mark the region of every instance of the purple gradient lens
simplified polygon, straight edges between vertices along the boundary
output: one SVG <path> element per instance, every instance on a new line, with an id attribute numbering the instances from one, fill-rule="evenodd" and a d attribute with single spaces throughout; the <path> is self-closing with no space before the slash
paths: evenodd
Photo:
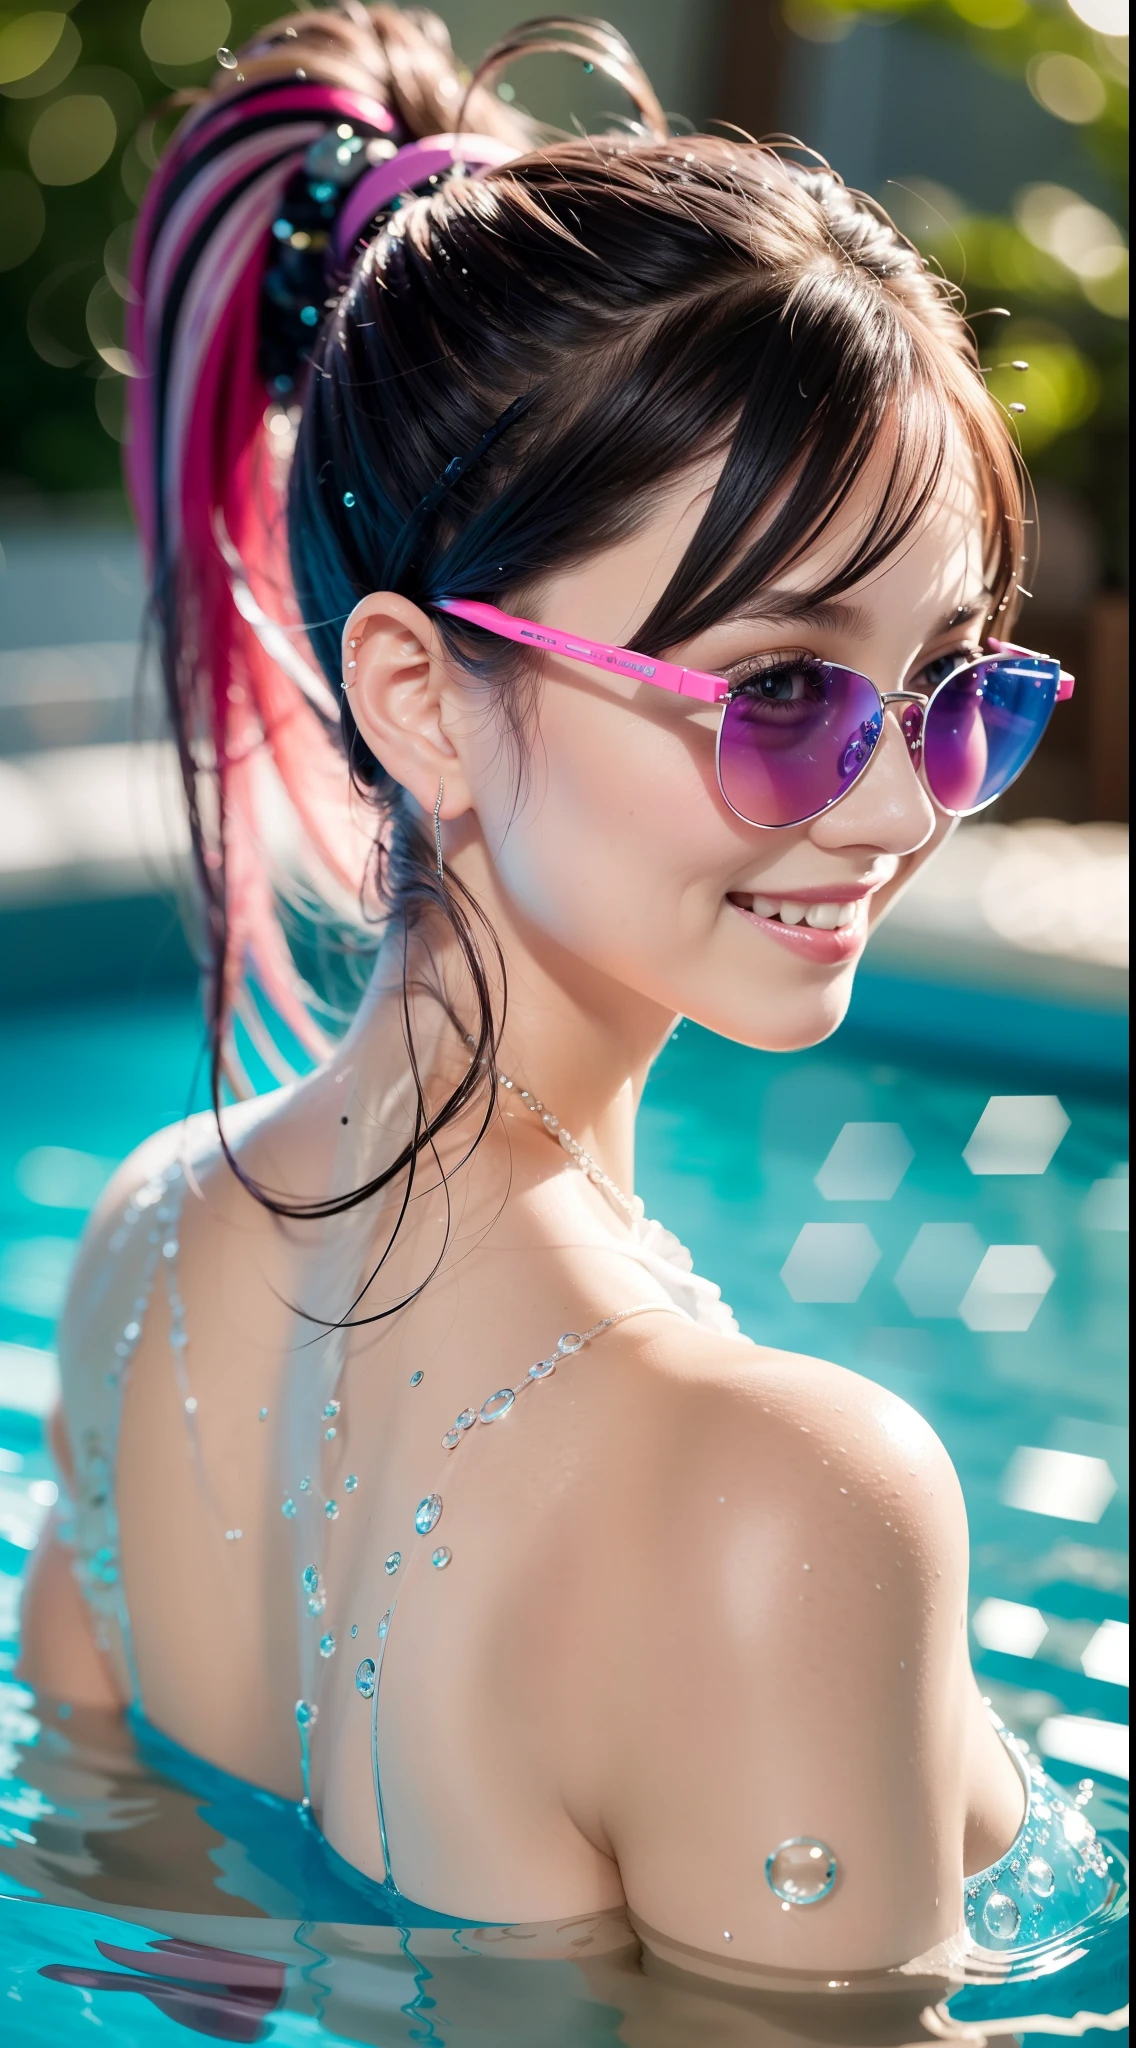
<path id="1" fill-rule="evenodd" d="M 929 704 L 923 728 L 924 771 L 929 790 L 941 808 L 957 816 L 984 808 L 1007 789 L 1028 763 L 1044 732 L 1055 703 L 1060 673 L 1058 664 L 1041 657 L 1002 655 L 968 666 L 941 686 Z"/>
<path id="2" fill-rule="evenodd" d="M 737 815 L 751 824 L 776 828 L 808 821 L 839 800 L 867 765 L 882 732 L 882 702 L 873 684 L 861 674 L 829 664 L 810 663 L 797 671 L 787 667 L 758 678 L 726 703 L 718 738 L 718 781 L 725 800 Z"/>

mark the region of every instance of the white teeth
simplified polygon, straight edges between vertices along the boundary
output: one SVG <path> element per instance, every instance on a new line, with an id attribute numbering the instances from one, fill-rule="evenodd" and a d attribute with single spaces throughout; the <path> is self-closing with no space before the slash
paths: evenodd
<path id="1" fill-rule="evenodd" d="M 792 899 L 776 899 L 763 895 L 753 894 L 749 906 L 752 914 L 760 918 L 777 919 L 784 925 L 793 926 L 805 923 L 813 929 L 830 930 L 847 927 L 855 921 L 858 907 L 855 902 L 843 903 L 827 902 L 808 905 Z"/>

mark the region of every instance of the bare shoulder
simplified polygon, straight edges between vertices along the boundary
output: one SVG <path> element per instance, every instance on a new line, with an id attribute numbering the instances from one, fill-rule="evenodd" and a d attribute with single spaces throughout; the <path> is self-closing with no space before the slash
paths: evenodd
<path id="1" fill-rule="evenodd" d="M 769 1348 L 662 1317 L 631 1322 L 606 1340 L 619 1353 L 619 1372 L 627 1386 L 626 1419 L 667 1472 L 671 1524 L 681 1522 L 684 1543 L 694 1538 L 710 1508 L 727 1511 L 710 1516 L 712 1550 L 719 1550 L 722 1520 L 775 1512 L 781 1527 L 807 1526 L 822 1547 L 826 1539 L 843 1544 L 854 1527 L 932 1534 L 937 1529 L 965 1534 L 961 1493 L 950 1459 L 933 1429 L 912 1406 L 864 1376 L 819 1358 Z"/>
<path id="2" fill-rule="evenodd" d="M 606 1674 L 603 1833 L 617 1857 L 629 1900 L 644 1923 L 714 1950 L 728 1928 L 740 1952 L 781 1966 L 902 1961 L 947 1933 L 965 1826 L 963 1731 L 970 1679 L 965 1636 L 967 1534 L 960 1489 L 945 1449 L 923 1418 L 883 1388 L 833 1364 L 662 1323 L 647 1336 L 646 1319 L 623 1334 L 615 1458 L 625 1472 L 620 1515 L 611 1521 L 620 1568 L 594 1581 L 598 1657 Z M 764 1863 L 777 1843 L 817 1837 L 857 1876 L 819 1920 L 783 1921 Z"/>

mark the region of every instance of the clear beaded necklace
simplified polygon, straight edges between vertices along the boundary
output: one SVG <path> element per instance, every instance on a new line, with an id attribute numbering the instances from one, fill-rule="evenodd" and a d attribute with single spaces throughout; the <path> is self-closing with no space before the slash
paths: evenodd
<path id="1" fill-rule="evenodd" d="M 641 1203 L 625 1194 L 596 1161 L 562 1125 L 556 1115 L 545 1107 L 541 1101 L 503 1072 L 497 1072 L 498 1086 L 508 1092 L 514 1092 L 525 1107 L 538 1117 L 544 1129 L 554 1138 L 576 1166 L 617 1205 L 631 1223 L 638 1223 L 642 1213 Z"/>

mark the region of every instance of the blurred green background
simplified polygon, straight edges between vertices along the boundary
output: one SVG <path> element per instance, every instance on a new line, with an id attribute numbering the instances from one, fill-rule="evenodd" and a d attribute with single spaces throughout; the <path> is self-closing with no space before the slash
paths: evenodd
<path id="1" fill-rule="evenodd" d="M 1038 491 L 1043 548 L 1025 637 L 1070 661 L 1088 685 L 1017 803 L 1071 820 L 1126 814 L 1127 313 L 1126 148 L 1128 118 L 1128 0 L 754 0 L 611 0 L 605 12 L 635 45 L 678 125 L 732 122 L 755 134 L 789 131 L 826 156 L 849 182 L 877 195 L 938 267 L 964 288 L 972 311 L 1004 305 L 1011 315 L 976 321 L 993 387 L 1014 414 Z M 121 329 L 131 224 L 176 92 L 206 80 L 219 44 L 236 44 L 272 12 L 263 0 L 63 0 L 49 7 L 11 0 L 0 12 L 0 517 L 5 531 L 30 523 L 124 518 L 119 471 L 126 373 Z M 544 119 L 597 123 L 614 92 L 546 60 L 529 60 L 502 88 Z M 440 10 L 466 63 L 526 11 L 525 0 L 452 0 Z"/>

